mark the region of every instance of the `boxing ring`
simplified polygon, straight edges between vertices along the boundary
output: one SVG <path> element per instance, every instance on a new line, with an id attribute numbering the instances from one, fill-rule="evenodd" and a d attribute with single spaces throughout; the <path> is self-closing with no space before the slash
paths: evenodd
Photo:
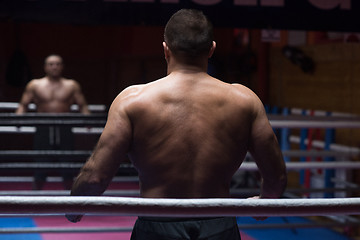
<path id="1" fill-rule="evenodd" d="M 315 198 L 281 199 L 148 199 L 139 198 L 139 190 L 107 190 L 103 196 L 93 197 L 68 197 L 69 191 L 56 190 L 52 191 L 18 191 L 0 191 L 0 217 L 22 216 L 45 215 L 62 216 L 66 213 L 81 214 L 92 216 L 140 216 L 189 217 L 230 216 L 243 217 L 279 216 L 283 217 L 290 216 L 355 216 L 360 215 L 360 198 L 351 197 L 345 198 L 313 199 Z M 14 128 L 13 132 L 20 134 L 29 134 L 29 131 L 22 131 L 21 127 L 64 125 L 81 128 L 77 133 L 84 134 L 98 134 L 102 131 L 91 131 L 91 128 L 101 129 L 106 122 L 106 115 L 102 113 L 93 114 L 86 116 L 72 113 L 68 114 L 31 114 L 17 115 L 10 113 L 0 114 L 0 126 Z M 84 163 L 78 162 L 66 162 L 62 163 L 46 162 L 37 163 L 27 162 L 13 162 L 36 158 L 62 158 L 71 160 L 78 159 L 86 159 L 91 155 L 91 151 L 19 150 L 0 150 L 0 171 L 19 171 L 31 172 L 37 169 L 51 170 L 56 169 L 67 169 L 77 172 Z M 273 128 L 318 128 L 322 129 L 333 128 L 360 128 L 360 117 L 325 117 L 291 116 L 268 116 Z M 51 232 L 61 233 L 72 232 L 131 232 L 131 227 L 75 228 L 21 228 L 17 229 L 5 228 L 0 229 L 0 233 L 18 233 Z M 287 171 L 298 171 L 306 169 L 336 169 L 349 170 L 360 169 L 360 162 L 348 161 L 342 161 L 316 162 L 286 162 Z M 303 150 L 283 150 L 283 155 L 290 158 L 309 157 L 331 157 L 335 159 L 358 157 L 359 153 L 355 151 L 343 152 L 328 150 L 321 151 Z M 244 161 L 238 171 L 253 172 L 257 171 L 256 163 Z M 318 226 L 359 226 L 359 221 L 352 221 L 344 223 L 319 223 Z M 266 226 L 242 225 L 241 229 L 254 228 L 281 228 L 285 226 L 275 224 Z M 116 177 L 114 181 L 138 181 L 137 177 Z M 290 224 L 285 227 L 315 227 L 313 224 Z M 257 193 L 258 189 L 243 190 L 248 194 Z M 120 168 L 132 168 L 131 164 L 123 164 Z M 236 196 L 244 194 L 233 191 L 231 195 Z M 0 181 L 11 181 L 12 177 L 7 177 Z M 322 191 L 336 191 L 340 189 L 322 189 Z M 31 178 L 23 179 L 18 182 L 31 181 Z M 354 186 L 353 191 L 359 191 L 359 186 Z M 246 157 L 251 158 L 251 154 Z"/>

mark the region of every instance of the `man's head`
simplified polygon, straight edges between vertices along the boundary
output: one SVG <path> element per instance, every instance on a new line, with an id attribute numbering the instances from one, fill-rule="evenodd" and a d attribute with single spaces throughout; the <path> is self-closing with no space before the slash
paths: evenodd
<path id="1" fill-rule="evenodd" d="M 201 11 L 189 9 L 182 9 L 175 13 L 169 20 L 165 27 L 164 38 L 165 43 L 175 57 L 189 63 L 205 57 L 209 57 L 212 48 L 215 44 L 213 41 L 213 29 L 212 25 L 205 15 Z"/>
<path id="2" fill-rule="evenodd" d="M 62 72 L 63 68 L 63 61 L 61 56 L 53 54 L 54 55 L 50 55 L 47 57 L 46 58 L 44 62 L 44 70 L 46 74 L 46 75 L 52 78 L 57 78 L 61 77 Z"/>

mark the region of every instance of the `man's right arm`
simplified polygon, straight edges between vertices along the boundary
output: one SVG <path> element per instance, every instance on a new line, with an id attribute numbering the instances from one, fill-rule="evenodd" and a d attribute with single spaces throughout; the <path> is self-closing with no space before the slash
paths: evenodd
<path id="1" fill-rule="evenodd" d="M 34 82 L 32 81 L 28 83 L 25 89 L 21 99 L 19 103 L 19 105 L 15 113 L 18 114 L 22 114 L 26 112 L 27 112 L 28 105 L 34 100 Z"/>
<path id="2" fill-rule="evenodd" d="M 130 147 L 132 132 L 131 124 L 125 109 L 122 96 L 127 94 L 120 94 L 114 101 L 110 108 L 106 125 L 102 134 L 101 135 L 97 145 L 92 155 L 84 165 L 76 179 L 71 190 L 71 196 L 94 196 L 101 195 L 106 189 L 111 180 L 116 173 L 121 162 L 125 157 Z M 74 222 L 80 221 L 81 215 L 66 214 L 69 221 Z"/>
<path id="3" fill-rule="evenodd" d="M 261 176 L 261 191 L 260 198 L 277 198 L 281 197 L 286 187 L 287 181 L 286 167 L 283 158 L 277 139 L 270 124 L 263 106 L 260 100 L 255 96 L 254 107 L 254 116 L 251 129 L 251 136 L 249 144 L 249 151 L 253 157 L 259 169 Z"/>

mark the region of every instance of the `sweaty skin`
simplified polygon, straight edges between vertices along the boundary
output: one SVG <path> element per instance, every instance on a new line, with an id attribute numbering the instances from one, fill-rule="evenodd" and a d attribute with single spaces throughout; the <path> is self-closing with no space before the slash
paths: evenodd
<path id="1" fill-rule="evenodd" d="M 99 195 L 103 193 L 116 173 L 121 162 L 127 153 L 139 173 L 141 197 L 150 198 L 226 198 L 230 196 L 229 191 L 232 176 L 239 167 L 248 151 L 253 155 L 262 177 L 261 198 L 279 198 L 283 192 L 286 184 L 286 170 L 280 149 L 261 102 L 251 90 L 239 84 L 227 84 L 206 74 L 207 59 L 197 66 L 190 66 L 179 63 L 171 54 L 164 42 L 165 57 L 168 62 L 168 75 L 162 79 L 143 85 L 129 87 L 119 94 L 111 105 L 106 126 L 92 155 L 82 168 L 73 186 L 71 195 Z M 69 220 L 75 222 L 82 218 L 78 215 L 66 215 Z"/>
<path id="2" fill-rule="evenodd" d="M 46 113 L 65 113 L 70 112 L 71 104 L 78 104 L 81 113 L 88 114 L 89 112 L 86 101 L 81 91 L 80 85 L 75 81 L 61 77 L 62 69 L 62 59 L 57 56 L 50 56 L 46 59 L 44 69 L 47 75 L 40 79 L 34 79 L 28 83 L 26 87 L 16 112 L 19 114 L 27 112 L 27 108 L 30 103 L 35 103 L 37 108 L 37 112 Z"/>
<path id="3" fill-rule="evenodd" d="M 261 136 L 277 143 L 262 111 L 261 103 L 251 91 L 243 86 L 224 83 L 203 73 L 191 74 L 172 73 L 167 77 L 151 84 L 130 89 L 115 100 L 115 104 L 123 104 L 125 113 L 131 121 L 133 128 L 133 140 L 129 155 L 138 171 L 141 184 L 141 196 L 153 198 L 192 198 L 229 197 L 229 191 L 231 178 L 242 162 L 248 149 L 257 148 L 256 142 L 250 140 L 258 134 L 257 127 L 262 127 Z M 281 160 L 279 153 L 274 153 Z"/>

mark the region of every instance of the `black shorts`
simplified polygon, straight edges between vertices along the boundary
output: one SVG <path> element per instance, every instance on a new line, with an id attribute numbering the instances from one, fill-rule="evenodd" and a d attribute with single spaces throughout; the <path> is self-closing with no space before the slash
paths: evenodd
<path id="1" fill-rule="evenodd" d="M 72 132 L 72 128 L 68 126 L 38 126 L 36 132 L 34 136 L 34 145 L 33 150 L 73 150 L 74 146 L 73 136 Z M 34 175 L 35 181 L 45 181 L 47 176 L 47 171 L 43 170 L 36 170 Z M 53 158 L 49 159 L 43 158 L 33 159 L 37 162 L 65 162 L 69 160 L 60 158 L 57 159 Z M 61 170 L 61 174 L 64 180 L 72 180 L 73 174 L 65 170 Z"/>
<path id="2" fill-rule="evenodd" d="M 73 140 L 72 128 L 67 126 L 37 126 L 36 128 L 36 132 L 34 136 L 34 149 L 37 150 L 72 150 L 74 145 Z"/>
<path id="3" fill-rule="evenodd" d="M 204 218 L 167 218 L 139 217 L 136 222 L 131 236 L 131 240 L 193 240 L 197 239 L 208 240 L 240 240 L 241 238 L 235 217 Z"/>

